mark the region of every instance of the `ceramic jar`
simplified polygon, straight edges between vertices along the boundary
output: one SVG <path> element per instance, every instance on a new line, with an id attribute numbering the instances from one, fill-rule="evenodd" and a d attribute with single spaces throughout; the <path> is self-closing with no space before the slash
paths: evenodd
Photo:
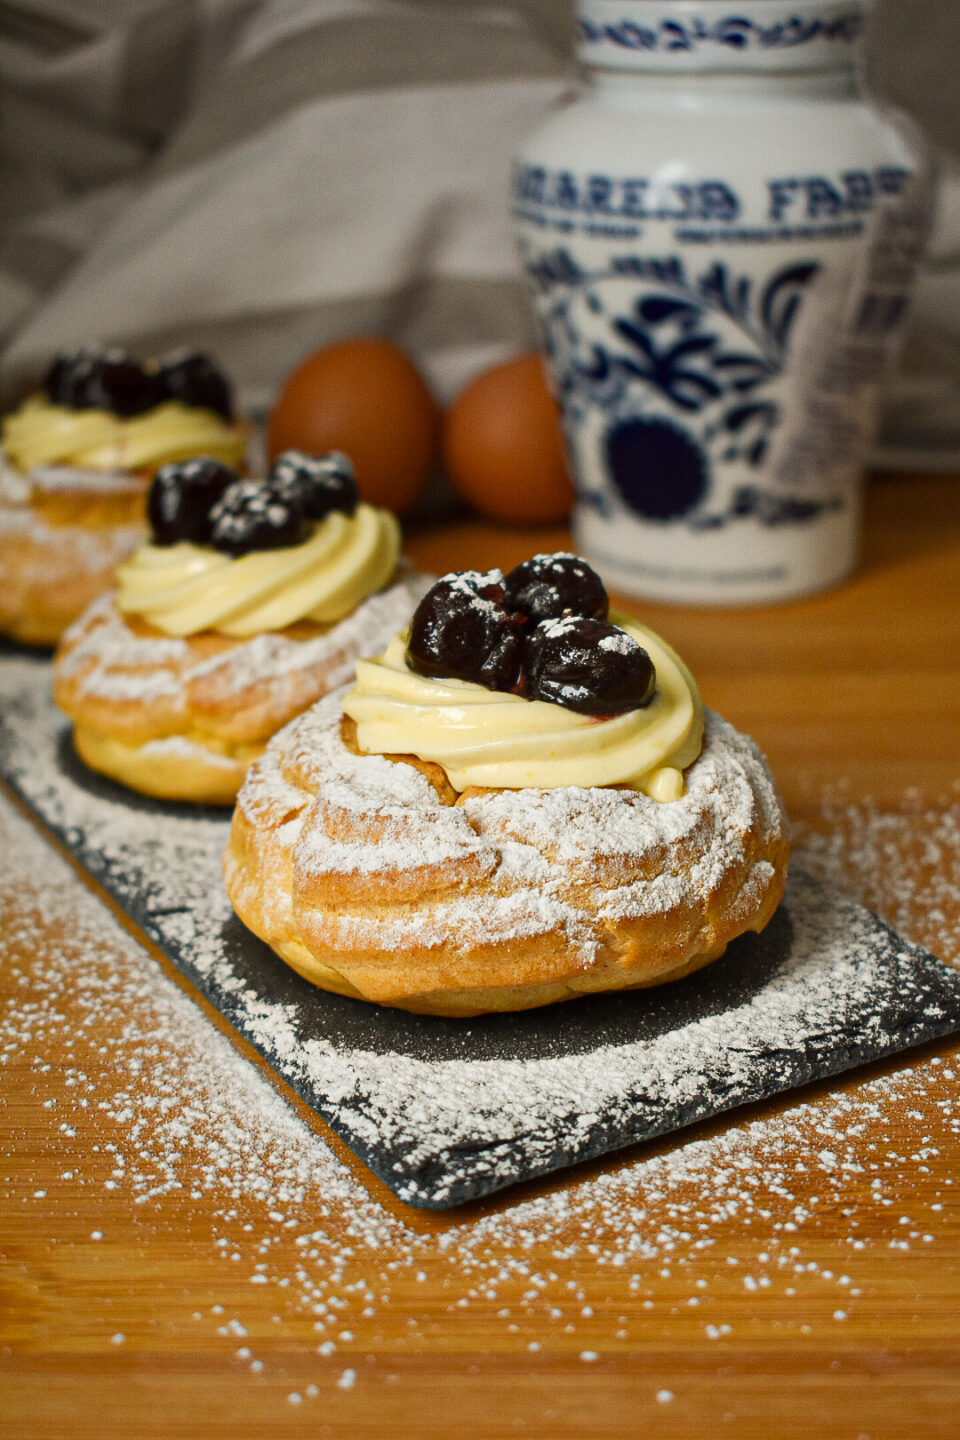
<path id="1" fill-rule="evenodd" d="M 579 55 L 587 70 L 586 92 L 554 113 L 524 144 L 514 166 L 512 203 L 519 243 L 568 440 L 578 494 L 574 523 L 577 545 L 614 587 L 650 598 L 708 604 L 772 601 L 828 587 L 849 573 L 857 559 L 862 471 L 874 433 L 879 386 L 898 337 L 910 282 L 926 231 L 928 188 L 915 144 L 859 97 L 854 72 L 855 44 L 864 18 L 859 0 L 579 0 Z"/>

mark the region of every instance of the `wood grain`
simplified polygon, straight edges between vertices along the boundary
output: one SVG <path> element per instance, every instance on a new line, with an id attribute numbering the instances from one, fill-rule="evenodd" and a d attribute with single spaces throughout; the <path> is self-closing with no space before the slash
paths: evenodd
<path id="1" fill-rule="evenodd" d="M 288 1094 L 318 1158 L 332 1152 L 348 1169 L 334 1185 L 328 1162 L 293 1184 L 283 1159 L 267 1153 L 258 1124 L 253 1158 L 222 1134 L 227 1162 L 218 1179 L 215 1138 L 190 1132 L 225 1125 L 230 1097 L 206 1098 L 175 1146 L 170 1119 L 212 1062 L 176 1007 L 164 1009 L 162 967 L 154 956 L 136 973 L 128 937 L 107 927 L 100 949 L 73 956 L 76 921 L 29 886 L 2 889 L 0 1176 L 0 1436 L 269 1438 L 300 1433 L 381 1440 L 491 1440 L 526 1434 L 569 1440 L 715 1436 L 887 1440 L 956 1436 L 960 1353 L 960 1057 L 949 1043 L 579 1171 L 451 1216 L 412 1211 L 398 1203 Z M 955 815 L 960 727 L 960 479 L 883 478 L 871 486 L 864 567 L 850 584 L 830 594 L 777 607 L 719 612 L 628 602 L 688 658 L 710 702 L 758 738 L 772 760 L 793 817 L 823 829 L 825 786 L 856 807 L 869 795 L 891 818 L 891 835 L 927 846 L 923 893 L 937 896 L 915 920 L 928 944 L 960 934 Z M 503 564 L 570 542 L 563 531 L 521 533 L 465 521 L 412 535 L 409 551 L 432 569 Z M 162 1154 L 171 1185 L 148 1194 L 144 1157 Z M 128 997 L 121 1015 L 91 1001 L 95 981 Z"/>

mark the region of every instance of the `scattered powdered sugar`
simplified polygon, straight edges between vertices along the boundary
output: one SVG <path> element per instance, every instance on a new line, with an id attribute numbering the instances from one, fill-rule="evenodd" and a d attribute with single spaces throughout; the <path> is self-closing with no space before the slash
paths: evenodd
<path id="1" fill-rule="evenodd" d="M 916 1285 L 913 1263 L 936 1255 L 945 1211 L 955 1209 L 951 1164 L 960 1136 L 960 1110 L 953 1067 L 936 1055 L 692 1138 L 583 1172 L 490 1212 L 417 1225 L 383 1207 L 131 938 L 23 817 L 2 801 L 0 899 L 9 922 L 1 941 L 6 1006 L 0 1014 L 0 1066 L 29 1057 L 37 1130 L 58 1160 L 58 1178 L 38 1186 L 28 1148 L 8 1159 L 2 1184 L 8 1201 L 29 1206 L 53 1245 L 70 1244 L 70 1216 L 81 1197 L 108 1189 L 148 1261 L 157 1232 L 169 1228 L 200 1262 L 222 1264 L 223 1284 L 196 1309 L 198 1287 L 185 1287 L 179 1319 L 176 1294 L 148 1263 L 136 1283 L 141 1298 L 161 1284 L 164 1323 L 222 1346 L 242 1376 L 275 1376 L 280 1401 L 306 1407 L 333 1387 L 392 1381 L 391 1360 L 441 1343 L 442 1327 L 472 1314 L 501 1355 L 581 1358 L 587 1364 L 634 1352 L 655 1331 L 673 1346 L 718 1345 L 718 1356 L 755 1341 L 757 1319 L 773 1312 L 780 1332 L 798 1346 L 824 1341 L 828 1325 L 855 1325 L 864 1305 L 890 1303 L 874 1278 L 878 1256 L 898 1267 L 905 1292 Z M 898 872 L 899 904 L 930 885 L 911 858 L 911 835 L 898 818 L 850 803 L 834 852 L 843 870 L 872 886 L 871 852 L 891 862 L 898 836 L 906 842 Z M 127 1313 L 121 1294 L 104 1322 L 104 1341 L 137 1341 L 142 1305 Z M 944 883 L 936 893 L 949 907 L 940 936 L 946 949 L 960 938 L 960 888 Z M 277 1350 L 265 1320 L 264 1291 L 278 1320 L 314 1341 Z M 654 1383 L 651 1400 L 683 1399 L 684 1366 L 673 1363 Z M 955 836 L 959 806 L 924 811 L 934 835 Z M 896 1124 L 909 1111 L 912 1144 L 893 1144 Z M 416 1296 L 430 1288 L 431 1310 L 420 1313 Z"/>
<path id="2" fill-rule="evenodd" d="M 256 1041 L 307 1077 L 314 1091 L 346 1106 L 338 1126 L 374 1152 L 393 1145 L 402 1158 L 405 1181 L 396 1188 L 403 1198 L 441 1204 L 463 1189 L 464 1178 L 494 1167 L 502 1178 L 534 1173 L 599 1149 L 597 1135 L 648 1136 L 831 1070 L 838 1035 L 863 1055 L 879 1054 L 908 1041 L 899 1009 L 918 986 L 917 1004 L 924 1006 L 924 991 L 913 975 L 913 957 L 904 952 L 893 979 L 874 968 L 878 937 L 868 916 L 839 896 L 823 904 L 819 887 L 801 878 L 791 883 L 787 902 L 793 934 L 790 954 L 762 986 L 714 1013 L 683 1014 L 680 1006 L 663 1016 L 660 997 L 651 997 L 648 1013 L 654 1022 L 616 1044 L 596 1042 L 588 1053 L 436 1061 L 384 1050 L 363 1053 L 325 1039 L 303 1039 L 293 1016 L 283 1005 L 262 1003 L 250 1029 Z M 938 1013 L 951 1027 L 959 1015 L 957 996 L 930 998 L 925 1012 L 932 1025 Z"/>
<path id="3" fill-rule="evenodd" d="M 176 637 L 146 637 L 130 629 L 114 606 L 112 594 L 107 593 L 95 600 L 86 612 L 84 618 L 70 627 L 64 637 L 69 643 L 79 636 L 84 636 L 60 663 L 64 674 L 75 674 L 91 657 L 95 663 L 86 680 L 84 688 L 101 693 L 111 674 L 111 668 L 105 664 L 108 651 L 111 666 L 124 670 L 148 670 L 151 666 L 184 662 L 189 655 L 186 640 Z M 94 627 L 87 631 L 88 624 Z"/>
<path id="4" fill-rule="evenodd" d="M 459 619 L 458 626 L 465 623 L 471 615 L 484 626 L 495 625 L 504 618 L 500 603 L 503 593 L 504 573 L 496 567 L 486 572 L 471 570 L 448 572 L 435 582 L 437 593 L 447 595 L 442 605 L 426 606 L 426 612 L 417 618 L 422 632 L 421 641 L 430 650 L 443 649 L 442 631 L 448 622 L 451 603 Z"/>
<path id="5" fill-rule="evenodd" d="M 81 492 L 85 494 L 143 494 L 147 486 L 141 476 L 128 470 L 116 469 L 87 469 L 64 465 L 39 465 L 25 473 L 14 467 L 0 449 L 0 505 L 27 505 L 34 491 L 53 493 Z"/>
<path id="6" fill-rule="evenodd" d="M 583 617 L 572 613 L 542 620 L 537 625 L 537 635 L 544 639 L 562 638 L 577 630 L 583 621 Z"/>
<path id="7" fill-rule="evenodd" d="M 249 517 L 255 517 L 279 532 L 291 524 L 292 510 L 260 480 L 236 479 L 210 509 L 210 520 L 219 542 L 228 541 L 239 549 L 249 535 Z"/>
<path id="8" fill-rule="evenodd" d="M 149 912 L 202 911 L 211 926 L 220 925 L 232 912 L 221 885 L 220 859 L 228 828 L 226 816 L 194 811 L 187 827 L 177 813 L 156 807 L 145 817 L 143 810 L 130 805 L 119 787 L 109 787 L 102 793 L 91 793 L 61 775 L 59 755 L 68 756 L 80 775 L 84 773 L 79 761 L 72 760 L 68 725 L 51 704 L 49 666 L 27 657 L 2 660 L 3 713 L 0 717 L 0 760 L 4 773 L 25 792 L 28 788 L 30 801 L 53 828 L 63 833 L 68 844 L 77 843 L 82 835 L 103 861 L 104 872 L 122 902 L 138 898 Z M 128 875 L 131 852 L 142 846 L 151 872 L 146 884 Z"/>
<path id="9" fill-rule="evenodd" d="M 199 1161 L 196 1184 L 225 1183 L 225 1193 L 270 1193 L 280 1200 L 320 1181 L 332 1196 L 346 1197 L 356 1191 L 344 1168 L 311 1135 L 289 1107 L 173 983 L 166 979 L 148 953 L 127 935 L 94 894 L 79 884 L 69 864 L 52 851 L 33 826 L 3 798 L 0 802 L 0 843 L 10 862 L 0 880 L 5 912 L 20 916 L 3 940 L 19 993 L 3 1020 L 4 1057 L 30 1034 L 35 1044 L 54 1035 L 81 1050 L 87 1025 L 105 1027 L 114 1062 L 98 1107 L 126 1125 L 131 1144 L 143 1140 L 137 1163 L 125 1175 L 141 1201 L 179 1186 L 177 1161 Z M 62 927 L 63 936 L 40 974 L 20 969 L 51 927 Z M 285 1184 L 277 1191 L 268 1173 L 272 1159 L 282 1167 Z"/>
<path id="10" fill-rule="evenodd" d="M 578 613 L 572 613 L 540 621 L 536 633 L 540 640 L 557 640 L 573 635 L 575 645 L 581 638 L 584 626 L 601 627 L 609 631 L 595 640 L 591 634 L 590 643 L 595 643 L 597 649 L 606 653 L 633 657 L 644 653 L 639 643 L 624 629 L 605 622 L 588 619 Z"/>
<path id="11" fill-rule="evenodd" d="M 490 1028 L 463 1026 L 452 1049 L 433 1052 L 441 1031 L 429 1021 L 404 1042 L 396 1017 L 355 1005 L 345 1014 L 312 990 L 294 1003 L 258 981 L 263 962 L 224 943 L 232 916 L 218 875 L 227 820 L 156 809 L 150 814 L 87 788 L 52 762 L 61 728 L 46 699 L 46 671 L 29 661 L 4 661 L 4 680 L 13 699 L 4 718 L 0 759 L 8 776 L 142 924 L 285 1075 L 405 1197 L 437 1205 L 683 1124 L 949 1028 L 957 1004 L 949 971 L 932 977 L 908 946 L 884 937 L 865 913 L 798 876 L 782 913 L 740 961 L 717 972 L 728 987 L 719 1003 L 693 979 L 674 992 L 651 991 L 642 1008 L 556 1008 L 524 1034 L 547 1037 L 520 1048 L 509 1023 L 498 1045 Z M 412 769 L 403 783 L 417 785 L 423 779 Z"/>
<path id="12" fill-rule="evenodd" d="M 896 812 L 885 812 L 871 799 L 852 798 L 846 785 L 832 785 L 823 796 L 818 824 L 796 827 L 795 843 L 809 871 L 857 896 L 896 929 L 925 945 L 944 959 L 960 962 L 960 780 L 949 794 L 934 804 L 914 790 L 906 792 Z"/>

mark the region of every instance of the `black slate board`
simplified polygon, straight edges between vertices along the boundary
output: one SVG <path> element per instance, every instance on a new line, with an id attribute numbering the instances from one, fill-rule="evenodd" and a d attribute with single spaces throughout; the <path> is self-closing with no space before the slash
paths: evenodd
<path id="1" fill-rule="evenodd" d="M 784 903 L 762 936 L 742 936 L 722 960 L 686 980 L 647 991 L 587 998 L 537 1011 L 460 1021 L 416 1016 L 329 994 L 308 985 L 240 924 L 229 908 L 218 873 L 230 817 L 226 810 L 188 809 L 142 799 L 89 772 L 73 754 L 67 727 L 50 702 L 49 662 L 9 647 L 0 654 L 0 774 L 185 975 L 398 1196 L 415 1205 L 443 1209 L 869 1061 L 960 1028 L 960 974 L 887 928 L 868 911 L 801 874 L 792 874 Z"/>

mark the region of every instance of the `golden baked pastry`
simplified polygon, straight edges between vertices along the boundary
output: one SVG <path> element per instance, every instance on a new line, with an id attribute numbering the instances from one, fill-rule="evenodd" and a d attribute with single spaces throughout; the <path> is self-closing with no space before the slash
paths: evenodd
<path id="1" fill-rule="evenodd" d="M 112 582 L 115 569 L 146 537 L 143 514 L 146 483 L 140 477 L 111 473 L 36 471 L 29 484 L 0 460 L 0 631 L 27 645 L 52 645 L 75 617 Z"/>
<path id="2" fill-rule="evenodd" d="M 450 1016 L 533 1007 L 588 992 L 656 984 L 689 973 L 718 957 L 736 934 L 765 926 L 782 896 L 788 851 L 782 810 L 769 773 L 754 743 L 708 711 L 703 752 L 688 772 L 685 796 L 663 804 L 633 789 L 571 786 L 549 789 L 453 791 L 440 767 L 411 758 L 359 754 L 339 696 L 329 696 L 278 734 L 251 768 L 238 798 L 223 868 L 227 890 L 240 919 L 300 973 L 323 988 L 401 1008 Z"/>
<path id="3" fill-rule="evenodd" d="M 400 1008 L 451 1016 L 533 1007 L 595 991 L 647 986 L 680 977 L 716 959 L 738 933 L 765 926 L 783 895 L 788 854 L 783 810 L 767 766 L 753 742 L 703 707 L 683 662 L 650 632 L 618 616 L 624 625 L 538 624 L 545 640 L 607 639 L 606 654 L 635 667 L 640 635 L 658 660 L 655 690 L 640 682 L 641 703 L 611 716 L 578 693 L 579 711 L 523 695 L 523 683 L 505 679 L 499 689 L 415 672 L 409 662 L 411 639 L 407 631 L 374 661 L 361 661 L 354 690 L 325 698 L 277 734 L 250 770 L 238 797 L 224 862 L 226 890 L 242 921 L 308 980 L 330 990 Z M 407 733 L 415 753 L 369 753 L 371 736 Z M 476 594 L 503 589 L 503 576 L 495 572 L 470 580 Z M 549 678 L 530 663 L 529 645 L 523 663 L 543 694 Z M 611 783 L 576 783 L 576 775 L 619 774 Z M 524 783 L 526 771 L 547 781 Z M 507 784 L 489 783 L 500 770 Z"/>
<path id="4" fill-rule="evenodd" d="M 243 460 L 248 438 L 246 423 L 231 418 L 228 384 L 203 355 L 181 353 L 144 368 L 115 350 L 98 355 L 82 351 L 59 357 L 46 377 L 44 390 L 30 396 L 3 421 L 0 461 L 0 631 L 24 643 L 48 645 L 112 582 L 115 569 L 146 537 L 145 498 L 152 475 L 165 463 L 203 452 L 235 465 Z"/>
<path id="5" fill-rule="evenodd" d="M 288 452 L 262 480 L 244 480 L 216 461 L 199 457 L 159 471 L 150 493 L 151 537 L 117 571 L 118 588 L 95 601 L 63 637 L 54 664 L 54 699 L 73 721 L 75 748 L 89 766 L 134 789 L 161 798 L 220 803 L 232 801 L 248 767 L 279 727 L 352 675 L 359 656 L 382 645 L 408 615 L 429 582 L 399 560 L 399 525 L 390 513 L 358 503 L 352 469 L 343 455 L 315 458 Z"/>
<path id="6" fill-rule="evenodd" d="M 102 595 L 63 636 L 54 665 L 54 700 L 74 722 L 74 747 L 89 766 L 137 791 L 159 798 L 218 804 L 232 803 L 251 761 L 262 752 L 268 739 L 291 718 L 352 675 L 358 655 L 380 643 L 410 611 L 424 585 L 418 577 L 403 573 L 393 585 L 362 602 L 348 619 L 327 625 L 307 621 L 245 639 L 205 631 L 193 636 L 169 637 L 138 618 L 121 615 L 114 591 Z"/>

